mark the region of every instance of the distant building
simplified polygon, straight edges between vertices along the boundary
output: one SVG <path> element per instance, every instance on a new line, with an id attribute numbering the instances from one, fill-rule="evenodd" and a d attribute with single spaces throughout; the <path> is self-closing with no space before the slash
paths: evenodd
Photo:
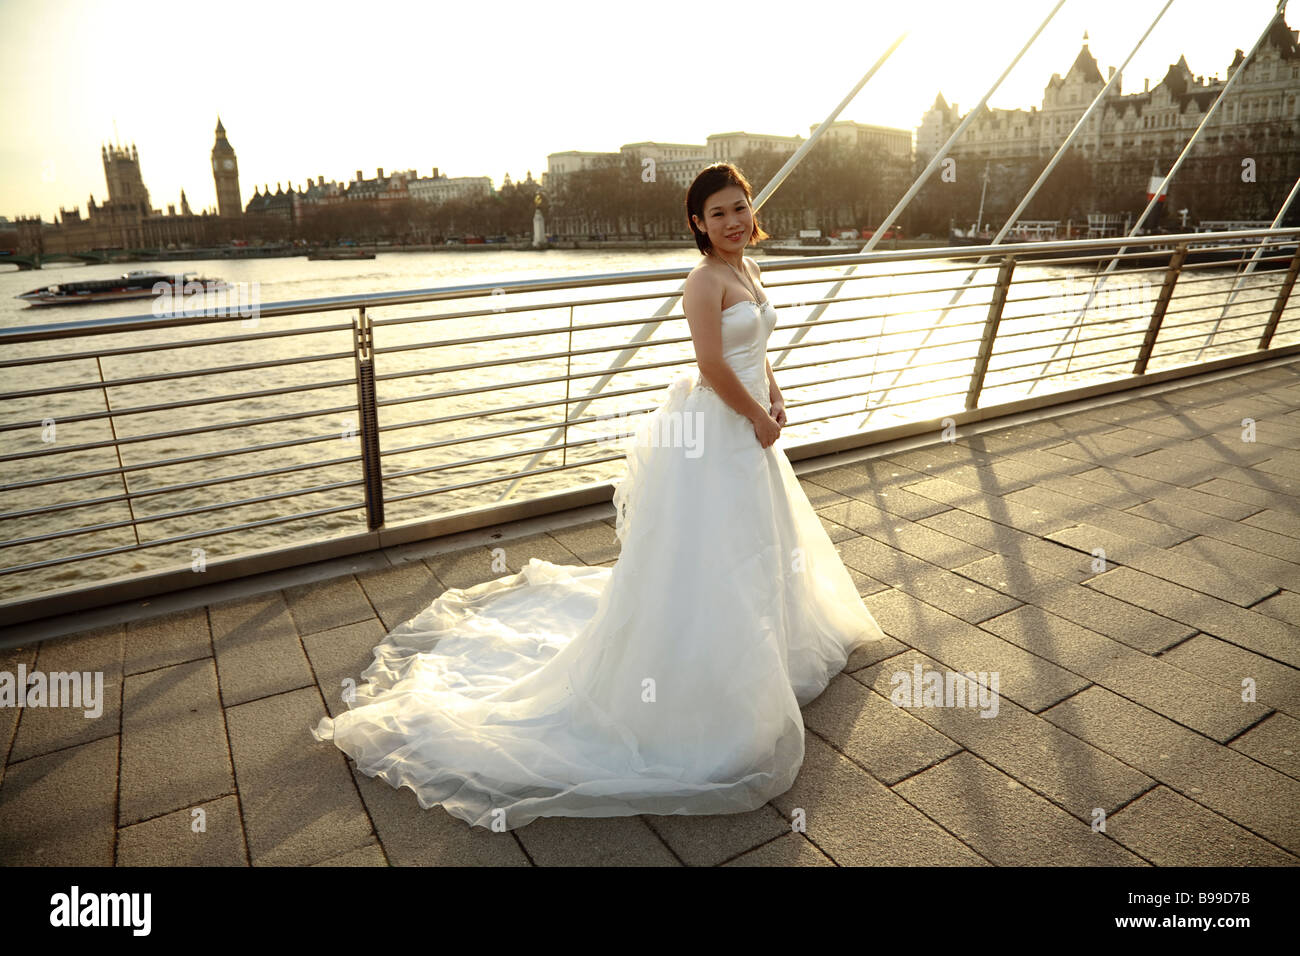
<path id="1" fill-rule="evenodd" d="M 216 139 L 212 150 L 211 159 L 218 205 L 218 215 L 225 217 L 239 217 L 244 212 L 240 192 L 237 157 L 233 148 L 227 139 L 224 127 L 219 116 L 215 132 Z"/>
<path id="2" fill-rule="evenodd" d="M 76 205 L 70 210 L 62 206 L 54 223 L 44 223 L 40 217 L 18 217 L 19 244 L 22 251 L 47 254 L 105 249 L 152 249 L 203 243 L 215 216 L 192 214 L 185 192 L 181 192 L 179 214 L 175 204 L 169 204 L 166 215 L 153 208 L 143 177 L 138 149 L 132 144 L 129 148 L 118 145 L 100 147 L 109 199 L 98 205 L 93 195 L 89 196 L 85 217 Z"/>
<path id="3" fill-rule="evenodd" d="M 411 179 L 407 184 L 409 193 L 412 200 L 438 205 L 454 200 L 469 200 L 492 195 L 492 186 L 490 178 L 485 176 L 450 177 L 439 175 L 438 168 L 433 168 L 431 176 Z"/>
<path id="4" fill-rule="evenodd" d="M 1152 90 L 1148 81 L 1141 93 L 1122 94 L 1122 77 L 1117 78 L 1106 98 L 1073 143 L 1088 158 L 1134 148 L 1171 163 L 1245 57 L 1238 49 L 1224 79 L 1194 75 L 1182 55 Z M 1109 78 L 1114 75 L 1112 66 L 1105 79 L 1088 47 L 1086 32 L 1081 50 L 1064 76 L 1053 74 L 1044 91 L 1041 109 L 990 109 L 984 106 L 948 155 L 998 159 L 1035 158 L 1056 151 Z M 1295 123 L 1300 117 L 1300 34 L 1279 21 L 1269 32 L 1256 55 L 1221 104 L 1199 142 L 1218 143 L 1247 138 L 1260 122 L 1270 120 Z M 939 95 L 917 129 L 917 158 L 930 159 L 964 118 Z"/>
<path id="5" fill-rule="evenodd" d="M 836 143 L 863 154 L 878 152 L 910 162 L 913 154 L 913 132 L 907 129 L 888 127 L 849 121 L 836 121 L 829 126 L 823 135 L 822 141 Z M 816 126 L 812 125 L 809 131 L 815 131 Z"/>

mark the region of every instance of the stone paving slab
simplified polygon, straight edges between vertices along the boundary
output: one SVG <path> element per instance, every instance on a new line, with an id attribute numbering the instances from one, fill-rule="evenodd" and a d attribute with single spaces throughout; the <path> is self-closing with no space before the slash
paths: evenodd
<path id="1" fill-rule="evenodd" d="M 1101 806 L 1107 813 L 1123 805 L 1153 785 L 1153 780 L 1107 753 L 1070 734 L 1008 700 L 1000 700 L 996 717 L 983 718 L 979 709 L 970 707 L 918 706 L 906 709 L 908 713 L 1090 825 L 1093 809 Z M 918 652 L 908 652 L 881 664 L 854 673 L 852 677 L 886 698 L 892 690 L 892 673 L 912 671 L 918 663 L 925 670 L 945 671 L 940 663 Z"/>
<path id="2" fill-rule="evenodd" d="M 232 794 L 122 828 L 118 831 L 117 866 L 247 866 L 248 860 L 237 797 Z"/>
<path id="3" fill-rule="evenodd" d="M 1300 579 L 1300 565 L 1262 554 L 1210 537 L 1198 536 L 1166 550 L 1176 558 L 1190 557 L 1200 561 L 1232 569 L 1235 574 L 1248 575 L 1276 587 L 1295 587 L 1295 582 Z"/>
<path id="4" fill-rule="evenodd" d="M 1234 749 L 1293 778 L 1300 780 L 1300 721 L 1283 713 L 1275 713 L 1267 719 L 1233 741 L 1230 746 Z"/>
<path id="5" fill-rule="evenodd" d="M 488 547 L 477 546 L 448 553 L 427 557 L 423 560 L 444 587 L 465 589 L 508 573 L 508 568 L 494 569 L 494 555 Z"/>
<path id="6" fill-rule="evenodd" d="M 1128 849 L 1157 866 L 1298 866 L 1300 860 L 1222 816 L 1162 785 L 1154 788 L 1107 819 L 1105 832 Z"/>
<path id="7" fill-rule="evenodd" d="M 17 731 L 7 758 L 11 762 L 119 734 L 123 659 L 124 629 L 121 625 L 112 625 L 59 641 L 43 642 L 38 647 L 34 662 L 26 662 L 30 674 L 33 670 L 45 675 L 46 697 L 44 705 L 22 708 L 16 711 Z M 82 706 L 52 706 L 68 700 L 80 702 Z"/>
<path id="8" fill-rule="evenodd" d="M 350 576 L 284 588 L 282 594 L 298 635 L 305 635 L 343 625 L 366 620 L 375 616 L 375 611 L 355 578 Z"/>
<path id="9" fill-rule="evenodd" d="M 1128 513 L 1184 529 L 1188 532 L 1219 539 L 1247 549 L 1294 563 L 1300 563 L 1300 541 L 1281 534 L 1174 505 L 1164 501 L 1155 500 L 1131 509 Z"/>
<path id="10" fill-rule="evenodd" d="M 1209 681 L 1223 685 L 1240 697 L 1247 681 L 1261 704 L 1286 712 L 1294 717 L 1300 717 L 1300 671 L 1208 635 L 1198 634 L 1161 655 L 1159 659 L 1196 674 Z"/>
<path id="11" fill-rule="evenodd" d="M 986 496 L 941 478 L 932 478 L 908 484 L 904 490 L 971 513 L 988 520 L 1008 525 L 1022 531 L 1039 535 L 1071 526 L 1076 522 L 1009 500 L 1009 496 Z"/>
<path id="12" fill-rule="evenodd" d="M 803 835 L 798 833 L 792 833 L 769 842 L 730 861 L 725 866 L 775 866 L 779 867 L 798 866 L 835 866 L 836 864 Z"/>
<path id="13" fill-rule="evenodd" d="M 372 843 L 360 848 L 311 865 L 315 867 L 380 867 L 389 865 L 382 847 L 377 843 Z"/>
<path id="14" fill-rule="evenodd" d="M 1300 495 L 1300 478 L 1265 473 L 1257 468 L 1242 467 L 1185 455 L 1171 449 L 1160 449 L 1138 459 L 1124 461 L 1123 468 L 1141 473 L 1156 472 L 1156 477 L 1168 475 L 1164 479 L 1188 487 L 1193 487 L 1206 480 L 1217 477 L 1248 485 L 1275 494 Z"/>
<path id="15" fill-rule="evenodd" d="M 1125 762 L 1194 801 L 1225 816 L 1292 854 L 1300 853 L 1300 782 L 1276 771 L 1096 685 L 1044 713 L 1044 718 L 1080 739 L 1117 756 Z"/>
<path id="16" fill-rule="evenodd" d="M 1131 567 L 1152 576 L 1209 594 L 1244 607 L 1251 607 L 1277 591 L 1276 586 L 1256 579 L 1239 576 L 1229 568 L 1188 556 L 1176 556 L 1167 549 L 1154 547 L 1094 525 L 1082 525 L 1049 534 L 1048 538 L 1090 556 L 1100 548 L 1107 564 Z"/>
<path id="17" fill-rule="evenodd" d="M 921 480 L 925 477 L 919 473 L 880 461 L 870 461 L 840 467 L 816 473 L 810 480 L 817 484 L 846 496 L 868 503 L 883 511 L 915 521 L 948 509 L 948 505 L 906 490 L 904 484 Z"/>
<path id="18" fill-rule="evenodd" d="M 1075 545 L 1066 546 L 1054 543 L 1057 535 L 1068 533 L 1070 529 L 1050 535 L 1054 540 L 1048 540 L 984 518 L 960 509 L 952 509 L 921 520 L 921 524 L 978 545 L 985 552 L 984 556 L 998 553 L 1007 554 L 1028 565 L 1076 582 L 1081 581 L 1097 572 L 1092 570 L 1093 558 L 1086 550 L 1077 550 Z"/>
<path id="19" fill-rule="evenodd" d="M 795 810 L 801 811 L 808 840 L 841 866 L 979 866 L 988 863 L 983 857 L 812 733 L 806 735 L 804 764 L 792 788 L 772 801 L 786 819 L 795 820 Z"/>
<path id="20" fill-rule="evenodd" d="M 382 623 L 385 633 L 416 616 L 444 589 L 424 562 L 419 560 L 357 574 L 357 582 Z"/>
<path id="21" fill-rule="evenodd" d="M 1279 590 L 1276 594 L 1251 606 L 1252 610 L 1300 627 L 1300 593 L 1289 590 Z"/>
<path id="22" fill-rule="evenodd" d="M 422 809 L 413 791 L 406 787 L 394 788 L 383 780 L 365 776 L 349 762 L 354 782 L 391 866 L 527 866 L 532 864 L 514 833 L 493 832 L 481 827 L 471 827 L 439 807 Z"/>
<path id="23" fill-rule="evenodd" d="M 1153 657 L 1028 604 L 984 623 L 981 627 L 1072 672 L 1087 682 L 1099 684 L 1224 744 L 1269 715 L 1269 708 L 1259 703 L 1243 701 L 1240 689 L 1222 686 L 1171 664 L 1167 656 Z"/>
<path id="24" fill-rule="evenodd" d="M 540 866 L 679 866 L 683 864 L 657 835 L 643 816 L 591 818 L 541 817 L 516 831 L 516 836 L 533 863 Z"/>
<path id="25" fill-rule="evenodd" d="M 1273 490 L 1265 489 L 1219 477 L 1214 477 L 1192 486 L 1193 490 L 1224 498 L 1230 501 L 1256 505 L 1261 508 L 1270 507 L 1279 509 L 1293 515 L 1300 512 L 1300 497 Z"/>
<path id="26" fill-rule="evenodd" d="M 1180 529 L 1147 517 L 1134 511 L 1116 511 L 1040 487 L 1035 487 L 1007 495 L 1004 500 L 1068 519 L 1073 524 L 1080 524 L 1109 529 L 1130 538 L 1159 547 L 1168 547 L 1194 536 L 1192 531 Z"/>
<path id="27" fill-rule="evenodd" d="M 943 533 L 932 526 L 887 513 L 865 502 L 854 500 L 842 505 L 834 505 L 825 509 L 824 516 L 860 534 L 867 535 L 895 549 L 946 569 L 989 556 L 991 552 L 960 538 Z"/>
<path id="28" fill-rule="evenodd" d="M 1075 583 L 1002 555 L 994 556 L 957 568 L 956 572 L 1017 599 L 1018 603 L 1033 604 L 1083 626 L 1088 627 L 1146 653 L 1157 653 L 1169 648 L 1195 633 L 1195 629 L 1081 584 Z"/>
<path id="29" fill-rule="evenodd" d="M 970 753 L 964 752 L 898 785 L 896 792 L 964 841 L 992 863 L 1001 866 L 1143 866 L 1145 862 L 1113 841 Z"/>
<path id="30" fill-rule="evenodd" d="M 1084 586 L 1103 592 L 1138 607 L 1144 607 L 1171 620 L 1246 648 L 1263 656 L 1300 668 L 1300 628 L 1224 601 L 1160 579 L 1131 568 L 1120 567 L 1090 579 Z"/>
<path id="31" fill-rule="evenodd" d="M 212 659 L 207 659 L 175 665 L 126 678 L 122 713 L 119 824 L 127 825 L 227 794 L 235 790 L 222 711 Z"/>
<path id="32" fill-rule="evenodd" d="M 250 858 L 253 865 L 283 866 L 308 865 L 348 852 L 372 841 L 375 835 L 349 771 L 346 757 L 329 741 L 315 741 L 308 731 L 326 714 L 319 693 L 313 686 L 226 708 L 230 744 L 243 810 Z"/>
<path id="33" fill-rule="evenodd" d="M 227 707 L 276 693 L 312 685 L 313 678 L 282 592 L 269 592 L 209 606 L 213 645 L 223 704 Z"/>
<path id="34" fill-rule="evenodd" d="M 1300 516 L 1295 515 L 1271 509 L 1264 509 L 1241 519 L 1242 524 L 1267 530 L 1293 538 L 1300 538 Z"/>
<path id="35" fill-rule="evenodd" d="M 675 856 L 688 866 L 717 866 L 768 844 L 781 835 L 792 833 L 792 826 L 770 803 L 748 813 L 708 815 L 683 815 L 649 814 L 642 818 Z"/>
<path id="36" fill-rule="evenodd" d="M 1019 646 L 898 591 L 892 591 L 873 598 L 868 606 L 883 628 L 905 643 L 956 672 L 999 673 L 998 694 L 1036 713 L 1087 687 L 1091 681 L 1058 666 L 1045 656 L 1029 652 Z"/>
<path id="37" fill-rule="evenodd" d="M 925 600 L 940 604 L 958 616 L 974 624 L 1016 606 L 1017 601 L 969 579 L 892 548 L 881 542 L 864 536 L 842 544 L 839 550 L 845 564 L 870 574 L 889 585 Z"/>
<path id="38" fill-rule="evenodd" d="M 212 656 L 213 652 L 207 607 L 198 607 L 126 623 L 124 670 L 125 674 L 134 674 Z"/>
<path id="39" fill-rule="evenodd" d="M 1190 488 L 1159 479 L 1116 470 L 1097 467 L 1077 474 L 1079 479 L 1132 493 L 1136 497 L 1146 500 L 1156 498 L 1173 501 L 1187 507 L 1223 517 L 1248 514 L 1264 506 L 1269 498 L 1268 494 L 1252 489 L 1248 490 L 1261 496 L 1261 501 L 1236 500 L 1214 493 L 1203 485 Z M 1236 485 L 1233 487 L 1245 489 L 1246 486 Z"/>
<path id="40" fill-rule="evenodd" d="M 0 865 L 113 866 L 114 860 L 116 787 L 119 739 L 116 735 L 9 765 L 0 793 Z"/>
<path id="41" fill-rule="evenodd" d="M 959 751 L 959 746 L 878 694 L 873 693 L 848 675 L 841 674 L 832 679 L 825 691 L 804 709 L 805 726 L 831 744 L 839 752 L 887 785 L 893 785 Z"/>

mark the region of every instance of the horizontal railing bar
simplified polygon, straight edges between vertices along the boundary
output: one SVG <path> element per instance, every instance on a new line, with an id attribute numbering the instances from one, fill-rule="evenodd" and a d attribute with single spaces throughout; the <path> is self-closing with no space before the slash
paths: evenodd
<path id="1" fill-rule="evenodd" d="M 925 401 L 965 394 L 965 390 L 943 394 L 905 401 L 876 405 L 869 408 L 860 409 L 846 414 L 857 414 L 870 413 L 890 408 L 900 407 Z M 808 399 L 787 407 L 805 407 L 817 404 L 867 397 L 867 393 L 852 392 L 839 395 Z M 922 382 L 890 385 L 889 393 L 915 388 L 921 385 L 930 385 L 944 381 L 970 378 L 968 372 Z M 807 419 L 804 423 L 827 421 L 840 416 L 836 414 L 814 419 Z"/>
<path id="2" fill-rule="evenodd" d="M 199 426 L 142 436 L 132 436 L 133 441 L 155 440 L 242 427 L 250 427 L 304 418 L 317 417 L 332 414 L 340 414 L 357 411 L 354 403 L 325 409 L 288 413 L 272 416 Z M 124 414 L 139 414 L 147 411 L 148 407 L 120 411 L 110 410 L 64 416 L 58 419 L 59 424 L 63 424 L 119 417 Z M 41 426 L 41 421 L 27 421 L 0 425 L 0 432 Z"/>
<path id="3" fill-rule="evenodd" d="M 826 415 L 822 417 L 789 422 L 785 428 L 792 428 L 807 424 L 826 422 L 839 418 L 864 415 L 870 415 L 880 411 L 944 399 L 966 395 L 968 390 L 964 388 L 957 391 L 916 399 L 873 406 L 869 409 L 859 409 Z"/>
<path id="4" fill-rule="evenodd" d="M 135 502 L 146 498 L 232 483 L 354 463 L 358 459 L 354 456 L 349 458 L 295 464 L 282 467 L 139 490 L 91 499 L 82 499 L 57 503 L 23 511 L 0 513 L 0 521 L 23 518 L 72 509 L 93 504 L 107 504 Z M 2 490 L 8 492 L 26 487 L 41 486 L 74 480 L 86 480 L 78 475 L 31 479 L 30 481 L 5 485 Z M 125 473 L 125 469 L 107 469 L 103 474 L 95 473 L 91 477 L 119 476 Z"/>
<path id="5" fill-rule="evenodd" d="M 1235 344 L 1246 342 L 1254 343 L 1258 341 L 1259 336 L 1255 335 L 1246 338 L 1236 339 L 1220 343 L 1214 343 L 1204 347 L 1208 349 L 1214 349 L 1223 348 Z M 1158 352 L 1152 355 L 1153 360 L 1165 358 L 1174 355 L 1178 355 L 1201 350 L 1200 345 L 1167 352 Z M 1239 329 L 1225 330 L 1237 332 L 1264 328 L 1268 323 L 1264 322 L 1243 327 Z M 1203 336 L 1199 333 L 1195 335 L 1184 337 L 1186 339 L 1198 339 Z M 1270 312 L 1259 312 L 1261 316 Z"/>
<path id="6" fill-rule="evenodd" d="M 161 411 L 252 398 L 259 398 L 332 388 L 345 387 L 355 388 L 355 380 L 344 379 L 331 382 L 311 383 L 249 392 L 228 394 L 216 396 L 200 396 L 177 402 L 163 403 L 147 406 L 139 406 L 112 410 L 112 417 Z M 34 427 L 31 422 L 24 427 Z M 6 460 L 0 456 L 0 461 Z"/>
<path id="7" fill-rule="evenodd" d="M 387 503 L 410 500 L 431 495 L 464 490 L 471 488 L 550 473 L 576 467 L 585 467 L 619 459 L 625 456 L 621 452 L 602 458 L 582 461 L 578 463 L 547 466 L 507 475 L 467 481 L 453 485 L 441 486 L 435 488 L 384 497 Z"/>
<path id="8" fill-rule="evenodd" d="M 292 515 L 276 517 L 225 528 L 195 532 L 170 538 L 117 547 L 13 567 L 0 567 L 0 576 L 49 567 L 115 554 L 140 551 L 196 539 L 311 518 L 365 508 L 364 503 L 340 506 Z"/>
<path id="9" fill-rule="evenodd" d="M 252 498 L 201 506 L 177 511 L 160 513 L 155 515 L 140 515 L 124 520 L 62 530 L 19 539 L 0 541 L 0 549 L 119 528 L 143 525 L 153 522 L 224 510 L 309 494 L 314 494 L 346 487 L 364 486 L 364 478 L 283 492 L 278 492 Z"/>
<path id="10" fill-rule="evenodd" d="M 155 494 L 161 494 L 218 484 L 290 473 L 296 471 L 355 463 L 360 460 L 359 454 L 343 458 L 297 464 L 275 469 L 248 472 L 241 475 L 229 476 L 182 484 L 132 492 L 131 496 L 145 497 Z M 7 484 L 1 490 L 8 491 L 51 484 L 105 477 L 121 477 L 133 472 L 144 471 L 163 466 L 156 462 L 146 462 L 66 475 L 45 477 Z M 220 451 L 203 456 L 207 458 L 218 458 L 224 456 Z"/>
<path id="11" fill-rule="evenodd" d="M 152 467 L 167 467 L 179 464 L 186 464 L 234 455 L 248 454 L 322 442 L 340 440 L 340 435 L 329 434 L 320 436 L 292 439 L 253 446 L 247 446 L 195 455 L 159 460 L 146 464 L 127 466 L 127 470 L 140 470 Z M 43 452 L 26 452 L 18 456 L 0 456 L 0 462 L 19 458 L 28 459 L 83 450 L 91 450 L 102 447 L 110 447 L 118 443 L 129 443 L 132 439 L 126 438 L 95 443 L 91 443 Z"/>
<path id="12" fill-rule="evenodd" d="M 1067 358 L 1086 358 L 1118 351 L 1132 351 L 1139 347 L 1136 344 L 1075 354 L 1069 357 L 1059 357 L 1046 360 L 1041 359 L 1022 364 L 989 369 L 989 374 L 1036 366 L 1041 366 L 1067 360 Z M 1157 346 L 1169 343 L 1203 338 L 1204 333 L 1195 333 L 1191 335 L 1158 339 Z M 1179 351 L 1158 351 L 1153 353 L 1152 358 L 1162 358 L 1171 354 L 1179 354 Z M 1035 381 L 1031 378 L 1011 383 L 1001 383 L 997 385 L 988 387 L 1003 387 L 1008 384 L 1019 384 Z M 1264 323 L 1256 325 L 1235 329 L 1231 331 L 1243 331 L 1248 328 L 1262 328 Z M 1073 371 L 1084 371 L 1089 370 L 1090 366 L 1083 369 Z M 1112 364 L 1125 364 L 1123 362 Z M 1189 349 L 1181 351 L 1192 351 Z"/>
<path id="13" fill-rule="evenodd" d="M 1177 309 L 1167 309 L 1165 315 L 1185 314 L 1195 312 L 1212 312 L 1223 309 L 1222 303 L 1207 303 L 1200 305 Z M 1231 303 L 1231 307 L 1261 302 L 1275 302 L 1277 297 L 1275 293 L 1263 297 L 1247 299 L 1237 298 Z M 1235 316 L 1227 315 L 1225 319 L 1233 318 Z"/>
<path id="14" fill-rule="evenodd" d="M 32 355 L 15 359 L 0 360 L 0 368 L 5 368 L 59 362 L 88 360 L 151 352 L 218 345 L 272 338 L 338 331 L 350 331 L 352 327 L 350 323 L 333 325 L 252 332 L 245 334 L 184 341 L 175 341 L 109 348 L 95 351 L 44 355 Z"/>
<path id="15" fill-rule="evenodd" d="M 328 361 L 353 360 L 353 351 L 313 355 L 228 366 L 198 369 L 101 381 L 67 384 L 0 394 L 0 400 L 24 399 L 53 394 L 64 394 L 81 391 L 97 391 L 107 388 L 135 386 L 217 374 L 233 373 Z"/>
<path id="16" fill-rule="evenodd" d="M 1077 375 L 1081 373 L 1119 366 L 1128 367 L 1132 365 L 1132 359 L 1123 359 L 1097 366 L 1090 366 L 1066 370 L 1058 373 L 1044 374 L 1036 377 L 995 384 L 987 383 L 984 387 L 986 391 L 1050 379 L 1064 375 Z M 1054 364 L 1065 361 L 1065 358 L 1049 359 L 1047 364 Z M 1042 365 L 1044 362 L 1035 362 L 1030 365 Z"/>

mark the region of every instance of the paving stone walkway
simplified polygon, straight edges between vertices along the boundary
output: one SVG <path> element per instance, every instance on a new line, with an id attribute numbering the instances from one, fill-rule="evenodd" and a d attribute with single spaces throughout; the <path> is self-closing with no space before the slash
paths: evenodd
<path id="1" fill-rule="evenodd" d="M 708 817 L 545 818 L 506 834 L 474 829 L 440 809 L 422 810 L 411 792 L 359 774 L 333 743 L 313 741 L 307 728 L 340 709 L 340 683 L 368 666 L 374 644 L 444 590 L 495 578 L 487 545 L 438 554 L 427 543 L 375 552 L 353 572 L 0 652 L 0 671 L 103 671 L 106 703 L 98 720 L 69 709 L 0 708 L 0 861 L 7 864 L 132 865 L 1201 865 L 1295 865 L 1300 862 L 1300 366 L 1297 362 L 1160 393 L 804 474 L 800 479 L 870 608 L 891 638 L 859 653 L 805 711 L 806 757 L 794 788 L 753 813 Z M 611 508 L 605 517 L 574 524 L 555 518 L 546 531 L 500 542 L 512 571 L 535 556 L 559 563 L 613 565 L 618 553 Z M 927 670 L 999 674 L 996 717 L 972 706 L 894 706 L 895 674 Z M 789 823 L 798 808 L 807 820 L 804 833 Z"/>

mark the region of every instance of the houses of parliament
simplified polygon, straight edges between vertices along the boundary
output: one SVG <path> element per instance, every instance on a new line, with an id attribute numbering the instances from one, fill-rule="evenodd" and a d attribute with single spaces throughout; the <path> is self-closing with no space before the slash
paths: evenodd
<path id="1" fill-rule="evenodd" d="M 236 226 L 242 214 L 237 158 L 218 116 L 211 161 L 218 204 L 216 209 L 194 214 L 182 189 L 178 211 L 175 204 L 168 204 L 166 213 L 154 208 L 142 176 L 139 155 L 134 143 L 129 148 L 117 145 L 100 147 L 109 198 L 98 205 L 91 194 L 84 218 L 77 206 L 70 210 L 60 206 L 59 218 L 51 225 L 35 217 L 20 217 L 15 221 L 20 247 L 46 254 L 103 249 L 141 249 L 205 245 L 226 240 L 238 232 Z"/>

